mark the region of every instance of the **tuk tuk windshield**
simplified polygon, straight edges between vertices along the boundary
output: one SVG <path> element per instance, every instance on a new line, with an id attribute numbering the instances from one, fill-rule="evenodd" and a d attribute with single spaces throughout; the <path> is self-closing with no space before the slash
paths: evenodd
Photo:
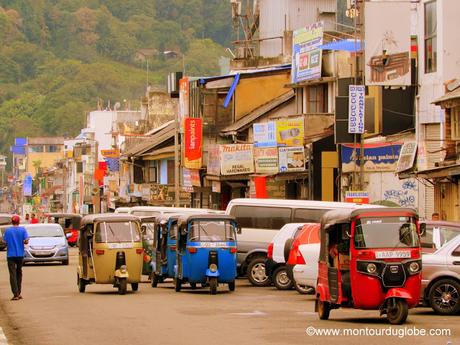
<path id="1" fill-rule="evenodd" d="M 137 228 L 136 223 L 132 222 L 103 222 L 98 225 L 95 237 L 97 243 L 108 243 L 131 242 L 139 242 L 141 239 L 138 227 Z"/>
<path id="2" fill-rule="evenodd" d="M 235 229 L 234 224 L 229 221 L 209 220 L 200 220 L 191 222 L 189 240 L 190 241 L 210 242 L 223 241 L 235 241 Z"/>
<path id="3" fill-rule="evenodd" d="M 415 247 L 419 246 L 419 240 L 415 218 L 402 216 L 403 217 L 364 217 L 356 220 L 354 235 L 354 244 L 355 248 L 396 248 Z"/>

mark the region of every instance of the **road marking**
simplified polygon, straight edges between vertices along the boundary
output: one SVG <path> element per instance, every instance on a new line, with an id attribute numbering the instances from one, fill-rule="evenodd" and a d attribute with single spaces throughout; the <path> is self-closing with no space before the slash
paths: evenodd
<path id="1" fill-rule="evenodd" d="M 231 313 L 231 315 L 246 316 L 262 316 L 267 315 L 267 313 L 259 311 L 255 310 L 257 311 L 242 313 Z"/>
<path id="2" fill-rule="evenodd" d="M 4 333 L 2 328 L 0 326 L 0 345 L 8 345 L 8 341 Z"/>

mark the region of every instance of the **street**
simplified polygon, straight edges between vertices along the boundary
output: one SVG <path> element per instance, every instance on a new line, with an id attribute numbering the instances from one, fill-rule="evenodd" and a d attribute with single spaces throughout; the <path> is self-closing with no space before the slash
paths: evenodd
<path id="1" fill-rule="evenodd" d="M 217 295 L 211 296 L 208 289 L 185 289 L 180 293 L 174 292 L 172 283 L 161 284 L 154 290 L 147 282 L 141 285 L 138 292 L 121 296 L 109 285 L 90 285 L 84 295 L 77 292 L 76 273 L 77 251 L 72 248 L 70 265 L 33 265 L 24 267 L 23 301 L 11 301 L 4 251 L 0 253 L 0 324 L 8 340 L 8 344 L 27 345 L 79 344 L 83 343 L 94 344 L 199 344 L 210 342 L 221 344 L 361 344 L 371 340 L 377 344 L 460 344 L 460 317 L 444 317 L 435 315 L 429 308 L 421 308 L 411 311 L 407 323 L 402 326 L 390 326 L 383 317 L 379 319 L 377 311 L 333 310 L 329 321 L 320 321 L 314 311 L 314 300 L 312 295 L 303 296 L 294 291 L 279 291 L 272 287 L 258 288 L 250 286 L 246 279 L 239 279 L 236 291 L 231 294 L 226 287 L 220 287 Z M 414 337 L 412 332 L 428 331 L 432 329 L 447 329 L 452 336 L 434 336 Z M 329 336 L 321 335 L 306 335 L 310 332 L 320 332 L 327 330 L 352 331 L 354 335 Z M 356 336 L 358 331 L 365 332 L 367 327 L 368 336 Z M 406 337 L 394 332 L 406 330 Z M 386 335 L 378 335 L 379 331 L 393 332 Z"/>

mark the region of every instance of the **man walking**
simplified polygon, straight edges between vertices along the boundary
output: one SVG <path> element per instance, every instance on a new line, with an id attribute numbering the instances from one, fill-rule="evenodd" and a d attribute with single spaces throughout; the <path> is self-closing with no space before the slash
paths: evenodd
<path id="1" fill-rule="evenodd" d="M 24 257 L 24 245 L 28 244 L 29 236 L 25 228 L 21 226 L 19 226 L 20 220 L 19 216 L 13 215 L 11 221 L 13 226 L 6 229 L 2 240 L 7 243 L 7 260 L 10 277 L 10 283 L 13 296 L 12 300 L 17 300 L 22 299 L 21 293 L 22 277 L 22 269 Z"/>

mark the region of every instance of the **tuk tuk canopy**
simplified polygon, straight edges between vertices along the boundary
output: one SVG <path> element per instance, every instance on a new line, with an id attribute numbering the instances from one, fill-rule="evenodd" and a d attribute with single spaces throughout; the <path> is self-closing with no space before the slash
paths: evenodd
<path id="1" fill-rule="evenodd" d="M 190 222 L 196 220 L 208 220 L 213 221 L 211 220 L 231 221 L 236 222 L 236 218 L 234 216 L 219 214 L 213 214 L 205 213 L 203 214 L 181 215 L 179 218 L 178 222 L 179 228 L 181 228 Z"/>

